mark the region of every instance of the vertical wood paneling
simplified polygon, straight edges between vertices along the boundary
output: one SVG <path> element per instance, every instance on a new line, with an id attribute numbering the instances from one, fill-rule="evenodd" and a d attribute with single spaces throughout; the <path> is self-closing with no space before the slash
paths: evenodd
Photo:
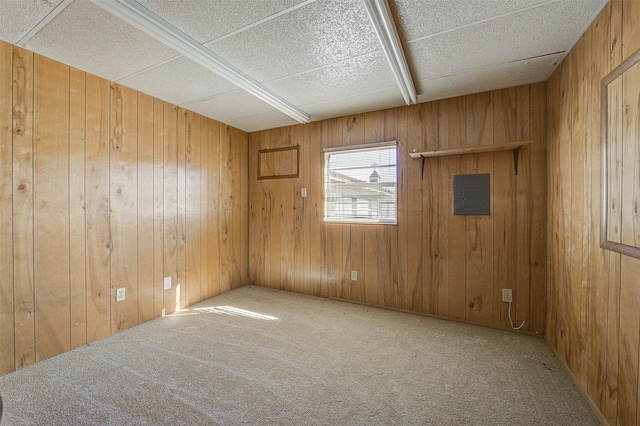
<path id="1" fill-rule="evenodd" d="M 305 141 L 309 152 L 302 155 L 309 158 L 308 163 L 310 168 L 309 173 L 310 178 L 307 184 L 307 192 L 308 196 L 307 205 L 311 208 L 306 217 L 309 222 L 309 233 L 306 241 L 309 246 L 309 264 L 307 274 L 310 280 L 307 290 L 308 294 L 319 296 L 321 292 L 322 273 L 319 273 L 322 263 L 322 255 L 321 246 L 315 242 L 320 241 L 322 230 L 322 224 L 324 213 L 322 201 L 323 193 L 323 187 L 313 183 L 322 182 L 323 178 L 323 157 L 321 151 L 320 124 L 314 124 L 305 128 Z M 361 294 L 361 300 L 365 300 L 365 296 Z M 253 180 L 249 186 L 254 187 Z"/>
<path id="2" fill-rule="evenodd" d="M 164 102 L 154 98 L 153 105 L 153 220 L 153 295 L 154 317 L 162 316 L 164 309 L 164 266 L 163 262 L 164 248 L 164 156 L 164 115 L 165 107 Z"/>
<path id="3" fill-rule="evenodd" d="M 138 214 L 137 227 L 138 290 L 137 292 L 138 302 L 139 324 L 155 318 L 154 309 L 154 179 L 154 101 L 152 97 L 138 93 L 138 140 L 137 199 Z"/>
<path id="4" fill-rule="evenodd" d="M 69 131 L 69 233 L 70 262 L 69 267 L 70 281 L 71 349 L 83 346 L 87 342 L 86 281 L 86 252 L 85 193 L 85 107 L 86 100 L 85 83 L 85 73 L 71 67 L 69 77 L 70 90 Z"/>
<path id="5" fill-rule="evenodd" d="M 302 254 L 297 244 L 301 241 L 300 236 L 300 223 L 298 216 L 297 206 L 299 197 L 295 194 L 294 196 L 281 198 L 276 201 L 278 214 L 280 221 L 280 229 L 290 226 L 291 232 L 284 232 L 280 234 L 280 247 L 279 258 L 281 274 L 281 282 L 280 288 L 287 291 L 294 291 L 296 280 L 297 259 Z M 292 133 L 292 127 L 284 127 L 273 132 L 277 134 L 276 139 L 282 141 L 283 146 L 289 147 L 295 145 Z M 297 192 L 292 179 L 285 179 L 278 184 L 288 193 L 297 194 Z M 295 135 L 297 140 L 301 139 L 301 135 Z M 285 171 L 287 166 L 283 165 Z M 292 159 L 288 159 L 290 163 Z M 301 131 L 300 127 L 297 128 Z"/>
<path id="6" fill-rule="evenodd" d="M 607 341 L 607 395 L 605 403 L 605 416 L 610 423 L 614 425 L 618 424 L 619 382 L 620 366 L 619 362 L 620 294 L 620 286 L 618 280 L 621 264 L 621 254 L 609 251 L 605 256 L 608 268 Z M 622 34 L 622 0 L 611 0 L 608 7 L 600 14 L 606 16 L 607 22 L 607 27 L 600 35 L 602 41 L 599 43 L 595 40 L 591 43 L 595 46 L 600 46 L 599 50 L 593 53 L 603 58 L 604 67 L 601 75 L 605 75 L 618 64 L 622 61 L 622 50 L 621 46 Z M 614 131 L 621 129 L 622 125 L 608 125 Z"/>
<path id="7" fill-rule="evenodd" d="M 34 275 L 36 362 L 45 359 L 70 349 L 69 237 L 69 67 L 37 55 L 34 58 L 34 102 L 33 183 L 34 208 L 33 217 Z"/>
<path id="8" fill-rule="evenodd" d="M 465 282 L 467 311 L 465 319 L 490 325 L 493 313 L 493 264 L 492 260 L 493 254 L 493 216 L 465 216 L 466 228 L 466 273 Z M 467 96 L 466 107 L 466 143 L 472 145 L 493 144 L 493 110 L 491 93 Z M 493 166 L 493 153 L 476 155 L 466 155 L 463 159 L 464 174 L 491 173 Z M 495 177 L 492 182 L 495 189 Z"/>
<path id="9" fill-rule="evenodd" d="M 514 288 L 515 302 L 513 308 L 515 318 L 531 319 L 530 331 L 543 333 L 545 322 L 545 237 L 544 184 L 546 167 L 545 84 L 540 84 L 404 107 L 326 120 L 316 123 L 257 132 L 250 135 L 250 168 L 257 167 L 257 151 L 301 144 L 301 177 L 289 179 L 259 180 L 254 170 L 250 170 L 250 273 L 253 284 L 401 309 L 507 328 L 506 304 L 501 302 L 501 287 Z M 323 148 L 347 146 L 395 139 L 398 144 L 398 224 L 393 226 L 327 223 L 323 221 Z M 489 173 L 492 177 L 492 192 L 503 198 L 502 204 L 491 217 L 453 216 L 453 175 L 464 173 Z M 536 155 L 521 152 L 522 176 L 515 178 L 512 153 L 502 153 L 427 159 L 422 177 L 420 161 L 409 158 L 410 151 L 511 141 L 535 136 Z M 308 196 L 300 202 L 300 187 L 306 187 Z M 358 271 L 358 281 L 350 281 L 351 270 Z M 498 210 L 502 212 L 500 227 L 496 226 Z M 537 232 L 534 244 L 532 233 L 535 228 Z M 533 301 L 531 294 L 541 297 Z M 531 180 L 541 178 L 542 184 Z"/>
<path id="10" fill-rule="evenodd" d="M 110 222 L 113 247 L 111 255 L 111 298 L 115 300 L 117 288 L 125 288 L 125 300 L 112 304 L 111 315 L 111 334 L 138 325 L 138 193 L 137 181 L 138 175 L 138 111 L 137 92 L 119 85 L 112 85 L 111 90 L 110 135 L 110 185 L 111 213 Z"/>
<path id="11" fill-rule="evenodd" d="M 225 126 L 225 163 L 221 169 L 220 123 L 187 111 L 179 122 L 177 107 L 0 41 L 0 374 L 4 374 L 175 310 L 220 292 L 219 281 L 221 263 L 229 267 L 225 290 L 248 283 L 248 212 L 244 203 L 248 198 L 248 134 Z M 219 227 L 221 220 L 229 221 L 227 240 L 228 253 L 219 251 Z M 115 302 L 115 289 L 125 287 L 125 301 Z M 163 277 L 172 277 L 172 289 L 163 291 Z M 178 232 L 189 235 L 178 249 Z M 222 198 L 226 197 L 224 218 L 219 215 Z M 178 228 L 178 218 L 184 218 L 184 226 Z M 181 289 L 189 296 L 180 298 Z"/>
<path id="12" fill-rule="evenodd" d="M 194 113 L 186 112 L 186 152 L 185 205 L 186 209 L 185 213 L 186 253 L 186 279 L 185 283 L 186 291 L 186 305 L 190 305 L 201 299 L 201 251 L 202 247 L 200 239 L 201 231 L 201 178 L 200 174 L 201 168 L 200 128 L 198 116 Z"/>
<path id="13" fill-rule="evenodd" d="M 186 114 L 188 113 L 183 109 L 178 107 L 177 116 L 177 216 L 177 267 L 176 310 L 186 306 L 186 264 L 187 260 L 186 255 L 186 166 L 187 148 L 186 144 L 187 132 L 192 132 L 187 126 Z"/>
<path id="14" fill-rule="evenodd" d="M 546 319 L 544 315 L 536 315 L 536 313 L 547 311 L 546 249 L 547 237 L 547 218 L 546 213 L 547 197 L 547 187 L 546 158 L 547 146 L 544 142 L 528 147 L 529 167 L 529 179 L 528 186 L 530 199 L 528 215 L 530 219 L 530 230 L 528 234 L 531 240 L 529 256 L 530 279 L 529 306 L 527 318 L 527 327 L 528 331 L 543 332 L 546 326 Z M 529 138 L 534 141 L 546 141 L 546 86 L 542 83 L 530 86 L 529 97 Z"/>
<path id="15" fill-rule="evenodd" d="M 588 347 L 585 352 L 589 353 L 589 360 L 586 364 L 587 389 L 593 401 L 600 407 L 605 417 L 609 418 L 606 412 L 607 399 L 616 393 L 609 391 L 607 381 L 607 345 L 606 341 L 608 317 L 607 307 L 608 297 L 608 285 L 590 285 L 588 295 L 588 310 L 587 315 L 588 333 Z M 589 86 L 586 98 L 588 105 L 588 114 L 586 118 L 586 125 L 590 127 L 586 143 L 590 144 L 592 156 L 591 162 L 595 165 L 601 165 L 600 140 L 598 136 L 601 132 L 600 111 L 596 106 L 600 103 L 600 92 L 599 81 L 593 76 L 606 74 L 608 60 L 604 53 L 608 50 L 607 46 L 610 16 L 607 5 L 604 12 L 600 14 L 586 34 L 590 37 L 590 45 L 585 56 L 585 64 L 588 68 L 589 80 Z M 593 268 L 593 277 L 592 282 L 607 283 L 606 266 L 608 256 L 605 250 L 600 250 L 597 244 L 589 244 Z M 597 173 L 591 173 L 591 197 L 586 199 L 591 205 L 591 215 L 597 214 L 601 208 L 599 199 L 601 167 L 596 167 Z M 598 221 L 590 220 L 590 234 L 598 237 L 600 230 L 600 225 Z M 608 378 L 613 380 L 613 374 Z"/>
<path id="16" fill-rule="evenodd" d="M 248 279 L 248 256 L 243 253 L 248 253 L 248 210 L 246 200 L 247 194 L 245 186 L 247 182 L 246 172 L 241 172 L 245 167 L 240 168 L 235 166 L 236 163 L 247 164 L 248 150 L 246 144 L 246 134 L 234 128 L 230 127 L 231 133 L 230 145 L 231 151 L 231 155 L 228 160 L 232 171 L 232 212 L 233 224 L 231 228 L 231 238 L 234 242 L 234 246 L 232 264 L 234 265 L 231 280 L 231 288 L 234 289 L 246 284 Z M 236 141 L 244 139 L 245 143 L 236 143 Z"/>
<path id="17" fill-rule="evenodd" d="M 427 160 L 427 172 L 423 178 L 419 161 L 404 160 L 401 153 L 398 175 L 400 179 L 398 191 L 398 202 L 405 204 L 405 215 L 398 215 L 399 238 L 404 249 L 404 254 L 399 248 L 399 256 L 405 256 L 402 260 L 402 269 L 406 268 L 406 273 L 403 277 L 408 292 L 407 309 L 418 312 L 432 312 L 430 308 L 424 309 L 423 304 L 425 300 L 425 290 L 434 287 L 429 260 L 436 256 L 431 253 L 433 232 L 424 233 L 423 220 L 428 220 L 427 227 L 429 231 L 436 229 L 429 225 L 436 219 L 433 215 L 422 217 L 423 201 L 422 186 L 426 186 L 427 194 L 433 194 L 434 186 L 432 170 L 439 171 L 433 165 L 438 159 Z M 422 123 L 425 119 L 427 104 L 412 105 L 406 108 L 407 131 L 406 138 L 406 146 L 409 151 L 416 150 L 421 151 L 425 149 L 425 143 Z M 431 198 L 427 195 L 424 202 L 429 203 Z M 427 242 L 423 248 L 422 242 L 424 237 Z M 407 195 L 400 197 L 401 190 Z M 426 301 L 432 300 L 427 296 Z M 406 216 L 407 220 L 400 220 Z M 398 213 L 402 212 L 399 206 Z"/>
<path id="18" fill-rule="evenodd" d="M 220 209 L 219 214 L 220 220 L 219 224 L 220 258 L 220 291 L 225 292 L 231 289 L 231 283 L 234 272 L 235 265 L 233 260 L 234 246 L 236 242 L 233 238 L 233 194 L 232 190 L 233 186 L 233 164 L 231 160 L 233 155 L 232 136 L 232 130 L 229 126 L 221 125 L 220 128 Z M 276 262 L 279 264 L 279 255 Z"/>
<path id="19" fill-rule="evenodd" d="M 253 266 L 250 272 L 250 281 L 255 284 L 266 287 L 266 274 L 265 267 L 267 263 L 264 255 L 267 251 L 264 246 L 265 240 L 263 239 L 264 227 L 260 226 L 253 229 L 250 235 L 250 262 Z M 260 223 L 264 225 L 269 222 L 263 219 L 264 210 L 262 202 L 262 188 L 251 187 L 250 189 L 249 210 L 250 219 L 251 223 Z M 249 144 L 258 149 L 249 151 L 249 180 L 254 181 L 258 179 L 257 169 L 258 155 L 258 151 L 264 149 L 264 146 L 261 137 L 265 133 L 254 133 L 249 136 Z M 303 172 L 306 169 L 302 167 Z"/>
<path id="20" fill-rule="evenodd" d="M 12 88 L 13 54 L 11 45 L 4 43 L 0 43 L 0 347 L 4 348 L 0 354 L 0 376 L 15 370 L 14 315 L 14 278 L 13 261 L 14 257 L 12 231 L 12 186 L 13 162 L 12 155 L 13 151 L 12 128 Z"/>
<path id="21" fill-rule="evenodd" d="M 515 241 L 528 242 L 515 250 L 516 258 L 514 293 L 516 294 L 514 306 L 515 310 L 513 317 L 518 327 L 524 321 L 523 330 L 530 330 L 530 312 L 532 304 L 531 295 L 531 258 L 532 236 L 531 231 L 534 221 L 532 215 L 540 216 L 544 208 L 544 203 L 539 204 L 534 214 L 533 212 L 534 193 L 532 188 L 539 185 L 544 188 L 544 179 L 534 181 L 532 175 L 531 161 L 533 150 L 526 149 L 519 155 L 518 174 L 514 176 L 516 190 Z M 521 86 L 516 89 L 517 115 L 515 140 L 532 140 L 530 133 L 530 118 L 533 114 L 531 106 L 533 101 L 530 97 L 531 87 Z M 538 163 L 537 176 L 544 176 L 544 163 Z M 495 303 L 505 304 L 500 302 L 496 293 L 494 297 Z M 539 151 L 541 144 L 535 144 L 534 148 Z M 539 247 L 539 254 L 543 252 L 543 247 Z M 540 140 L 539 134 L 537 136 L 535 140 Z"/>
<path id="22" fill-rule="evenodd" d="M 548 180 L 549 232 L 547 265 L 548 277 L 548 296 L 547 340 L 559 357 L 577 377 L 579 386 L 584 390 L 609 423 L 623 425 L 639 423 L 640 316 L 637 308 L 640 301 L 640 260 L 600 249 L 599 240 L 601 163 L 600 148 L 600 80 L 640 46 L 639 38 L 640 6 L 637 1 L 611 0 L 551 77 L 547 86 Z M 608 126 L 614 140 L 624 140 L 623 144 L 610 146 L 609 157 L 618 160 L 608 176 L 611 200 L 609 215 L 609 236 L 611 240 L 633 242 L 633 226 L 623 218 L 632 218 L 633 206 L 634 193 L 638 187 L 638 178 L 624 164 L 637 164 L 637 142 L 634 137 L 640 119 L 637 115 L 637 92 L 625 100 L 625 92 L 639 86 L 640 76 L 631 72 L 609 86 L 611 111 Z M 532 291 L 535 284 L 533 268 L 531 278 Z"/>
<path id="23" fill-rule="evenodd" d="M 209 153 L 208 134 L 210 129 L 208 125 L 211 121 L 199 115 L 198 120 L 200 128 L 200 148 L 201 150 L 200 163 L 200 234 L 198 237 L 200 240 L 200 264 L 201 278 L 200 282 L 201 294 L 201 300 L 208 298 L 213 296 L 209 283 L 208 252 L 209 252 L 208 223 L 209 218 L 208 213 L 209 201 L 208 182 L 209 164 L 208 157 Z"/>
<path id="24" fill-rule="evenodd" d="M 110 261 L 112 245 L 110 227 L 109 132 L 110 87 L 108 82 L 87 73 L 86 78 L 86 140 L 85 151 L 86 173 L 85 189 L 86 197 L 86 227 L 87 239 L 86 243 L 87 321 L 87 342 L 93 342 L 111 334 L 111 305 L 110 288 L 111 278 Z"/>
<path id="25" fill-rule="evenodd" d="M 174 312 L 180 308 L 180 288 L 177 275 L 178 265 L 178 172 L 177 117 L 178 111 L 177 107 L 164 103 L 164 144 L 163 213 L 163 277 L 171 277 L 172 287 L 164 291 L 163 303 L 165 315 Z"/>
<path id="26" fill-rule="evenodd" d="M 464 216 L 454 216 L 453 211 L 453 176 L 463 173 L 462 156 L 453 156 L 442 159 L 448 163 L 449 178 L 447 184 L 447 195 L 446 204 L 448 205 L 450 261 L 449 274 L 449 316 L 454 319 L 465 319 L 467 307 L 466 302 L 466 221 Z M 447 138 L 445 143 L 441 142 L 440 146 L 466 146 L 465 131 L 466 120 L 465 115 L 465 98 L 460 97 L 447 100 L 447 109 L 443 111 L 446 115 L 447 128 L 446 132 L 440 132 L 440 140 Z"/>
<path id="27" fill-rule="evenodd" d="M 15 358 L 16 370 L 35 363 L 34 287 L 33 240 L 33 75 L 33 54 L 23 49 L 14 47 L 13 64 L 13 101 L 12 105 L 13 157 L 13 252 L 15 344 Z"/>
<path id="28" fill-rule="evenodd" d="M 515 233 L 517 220 L 516 199 L 512 196 L 516 191 L 516 179 L 512 162 L 511 153 L 495 153 L 494 172 L 493 176 L 494 186 L 491 199 L 491 208 L 494 219 L 493 258 L 493 277 L 498 289 L 507 288 L 513 289 L 517 283 L 516 278 L 516 266 L 517 241 Z M 517 117 L 518 113 L 517 92 L 515 88 L 495 92 L 493 98 L 495 123 L 494 130 L 494 142 L 499 143 L 517 140 Z M 507 313 L 508 305 L 502 302 L 501 291 L 495 291 L 493 297 L 493 324 L 505 327 L 509 326 Z M 501 185 L 494 184 L 501 181 Z"/>
<path id="29" fill-rule="evenodd" d="M 210 122 L 209 129 L 207 133 L 207 144 L 209 147 L 209 156 L 208 160 L 209 164 L 208 195 L 208 229 L 207 234 L 209 246 L 208 269 L 209 267 L 209 291 L 211 296 L 217 295 L 221 293 L 220 280 L 220 269 L 221 265 L 220 252 L 220 240 L 219 236 L 220 228 L 220 175 L 221 171 L 220 164 L 220 124 L 216 122 Z"/>

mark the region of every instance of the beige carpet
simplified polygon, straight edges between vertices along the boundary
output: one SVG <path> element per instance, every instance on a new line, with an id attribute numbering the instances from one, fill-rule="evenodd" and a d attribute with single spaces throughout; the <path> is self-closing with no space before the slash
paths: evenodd
<path id="1" fill-rule="evenodd" d="M 595 425 L 600 424 L 574 385 L 541 339 L 507 332 L 251 286 L 246 286 L 119 334 L 0 378 L 0 391 L 6 403 L 2 425 L 207 425 L 211 424 L 350 425 Z"/>

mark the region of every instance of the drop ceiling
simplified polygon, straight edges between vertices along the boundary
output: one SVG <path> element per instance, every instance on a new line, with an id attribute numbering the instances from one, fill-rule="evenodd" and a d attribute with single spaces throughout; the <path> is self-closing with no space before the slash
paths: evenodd
<path id="1" fill-rule="evenodd" d="M 308 115 L 311 121 L 405 105 L 404 99 L 383 50 L 362 0 L 138 0 L 136 5 L 183 33 L 199 47 L 221 58 L 265 89 Z M 418 102 L 422 102 L 530 83 L 545 81 L 608 1 L 601 0 L 388 0 L 389 6 L 416 91 Z M 249 132 L 295 124 L 294 119 L 170 46 L 108 11 L 104 4 L 118 0 L 0 0 L 0 39 L 188 109 Z"/>

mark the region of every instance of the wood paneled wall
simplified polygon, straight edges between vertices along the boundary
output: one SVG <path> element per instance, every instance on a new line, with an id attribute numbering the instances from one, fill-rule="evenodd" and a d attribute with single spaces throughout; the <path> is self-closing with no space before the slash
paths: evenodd
<path id="1" fill-rule="evenodd" d="M 640 425 L 639 384 L 640 324 L 640 260 L 600 249 L 601 174 L 600 127 L 600 80 L 640 47 L 640 2 L 632 0 L 611 0 L 548 81 L 548 161 L 549 165 L 548 232 L 548 316 L 546 337 L 549 344 L 573 373 L 578 382 L 610 424 Z M 632 148 L 638 149 L 637 131 L 639 124 L 637 107 L 625 108 L 624 119 L 611 120 L 611 129 L 619 133 L 625 125 L 636 137 L 629 139 Z M 627 196 L 637 195 L 640 183 L 627 178 Z M 637 72 L 627 83 L 638 84 Z M 614 191 L 620 191 L 622 186 L 613 184 Z"/>
<path id="2" fill-rule="evenodd" d="M 0 41 L 0 374 L 5 374 L 234 288 L 248 282 L 248 209 L 247 134 L 217 122 Z M 115 303 L 115 289 L 126 288 L 126 300 Z M 163 291 L 163 277 L 172 277 L 172 290 Z"/>
<path id="3" fill-rule="evenodd" d="M 501 302 L 501 288 L 510 288 L 514 290 L 513 319 L 518 324 L 525 320 L 524 330 L 541 333 L 545 330 L 546 300 L 546 184 L 546 90 L 545 83 L 490 92 L 254 133 L 249 135 L 250 223 L 250 278 L 252 283 L 268 287 L 389 307 L 502 328 L 509 328 L 506 303 Z M 385 141 L 397 140 L 399 145 L 398 188 L 398 225 L 368 225 L 328 224 L 323 222 L 323 148 Z M 491 173 L 491 217 L 453 216 L 453 175 L 472 173 Z M 426 159 L 423 180 L 420 173 L 420 160 L 408 157 L 410 151 L 505 142 L 533 139 L 531 147 L 520 152 L 519 173 L 515 176 L 512 152 L 489 153 Z M 258 150 L 299 145 L 301 149 L 300 178 L 257 180 Z M 350 270 L 358 270 L 358 281 L 350 281 Z M 299 191 L 307 187 L 307 198 L 302 198 Z"/>

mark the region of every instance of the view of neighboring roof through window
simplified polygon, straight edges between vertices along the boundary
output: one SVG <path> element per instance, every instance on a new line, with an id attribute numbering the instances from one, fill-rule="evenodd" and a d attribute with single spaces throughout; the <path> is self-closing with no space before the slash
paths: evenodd
<path id="1" fill-rule="evenodd" d="M 395 141 L 350 147 L 332 148 L 325 149 L 325 196 L 324 200 L 325 222 L 358 223 L 397 224 L 397 146 Z"/>

